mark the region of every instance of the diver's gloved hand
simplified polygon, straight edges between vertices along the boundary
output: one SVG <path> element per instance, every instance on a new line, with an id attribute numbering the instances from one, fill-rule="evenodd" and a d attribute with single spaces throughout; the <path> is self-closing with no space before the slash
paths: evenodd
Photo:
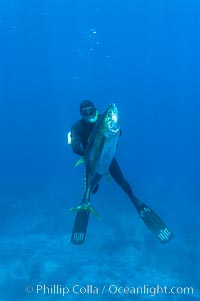
<path id="1" fill-rule="evenodd" d="M 99 185 L 98 183 L 93 189 L 92 192 L 92 194 L 94 194 L 98 191 Z"/>

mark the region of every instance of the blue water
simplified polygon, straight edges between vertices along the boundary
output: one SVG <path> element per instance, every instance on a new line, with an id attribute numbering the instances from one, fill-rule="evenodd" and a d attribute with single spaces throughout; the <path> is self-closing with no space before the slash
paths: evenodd
<path id="1" fill-rule="evenodd" d="M 0 247 L 0 301 L 51 300 L 57 301 L 102 300 L 176 300 L 200 300 L 200 224 L 199 219 L 200 147 L 199 142 L 200 80 L 200 6 L 198 1 L 157 1 L 117 1 L 68 0 L 46 1 L 2 0 L 0 4 L 0 194 L 1 209 Z M 161 245 L 143 223 L 128 198 L 112 179 L 109 184 L 103 179 L 98 192 L 92 199 L 103 219 L 101 223 L 91 215 L 85 245 L 78 247 L 70 244 L 70 237 L 75 215 L 67 215 L 67 210 L 82 200 L 84 171 L 82 166 L 75 170 L 74 165 L 78 158 L 67 143 L 67 134 L 72 124 L 79 119 L 79 103 L 84 99 L 91 99 L 102 113 L 111 101 L 116 103 L 119 109 L 122 131 L 116 156 L 125 176 L 130 182 L 137 197 L 156 211 L 174 232 L 174 238 L 168 245 Z M 137 295 L 106 292 L 102 295 L 103 286 L 114 285 L 120 287 L 148 286 L 193 287 L 193 294 L 158 294 L 153 297 L 147 293 Z M 70 291 L 65 295 L 36 291 L 37 285 L 68 287 Z M 98 287 L 98 293 L 76 293 L 72 291 L 74 285 Z"/>

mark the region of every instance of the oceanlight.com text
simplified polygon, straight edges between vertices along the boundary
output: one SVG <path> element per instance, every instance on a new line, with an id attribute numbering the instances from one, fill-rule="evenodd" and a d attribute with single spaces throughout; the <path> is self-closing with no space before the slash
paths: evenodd
<path id="1" fill-rule="evenodd" d="M 136 287 L 127 286 L 123 287 L 123 286 L 110 285 L 108 288 L 109 294 L 115 295 L 113 294 L 128 295 L 126 294 L 132 295 L 130 294 L 137 295 L 148 295 L 153 296 L 161 294 L 172 295 L 192 295 L 194 294 L 194 290 L 193 287 L 172 287 L 162 286 L 158 285 L 154 286 L 145 285 Z"/>
<path id="2" fill-rule="evenodd" d="M 172 295 L 194 295 L 194 288 L 190 286 L 180 287 L 182 286 L 171 286 L 173 287 L 156 285 L 155 286 L 151 285 L 135 286 L 122 286 L 114 284 L 106 284 L 101 286 L 99 285 L 86 284 L 86 285 L 75 284 L 71 286 L 56 284 L 49 285 L 43 284 L 39 284 L 35 286 L 29 285 L 25 286 L 25 291 L 27 294 L 46 295 L 59 295 L 64 297 L 71 294 L 76 295 L 98 295 L 102 294 L 107 295 L 119 295 L 123 296 L 130 295 L 146 295 L 153 296 L 161 294 Z"/>

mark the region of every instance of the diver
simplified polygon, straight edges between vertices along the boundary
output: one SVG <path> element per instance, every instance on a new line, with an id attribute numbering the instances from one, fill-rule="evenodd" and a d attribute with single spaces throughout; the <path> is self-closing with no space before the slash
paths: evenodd
<path id="1" fill-rule="evenodd" d="M 173 238 L 173 233 L 161 218 L 148 206 L 136 198 L 132 191 L 132 189 L 130 185 L 124 177 L 119 165 L 115 157 L 110 164 L 109 172 L 115 181 L 124 191 L 129 197 L 136 209 L 140 217 L 146 225 L 148 227 L 161 243 L 165 243 L 169 241 Z M 81 119 L 72 126 L 71 131 L 68 135 L 68 143 L 70 143 L 72 147 L 73 152 L 81 156 L 84 156 L 87 145 L 88 139 L 100 115 L 94 104 L 90 100 L 85 100 L 80 103 L 80 109 Z M 79 210 L 76 217 L 72 233 L 72 237 L 71 241 L 75 244 L 81 244 L 84 242 L 89 216 L 89 211 L 85 210 Z M 96 193 L 98 189 L 98 185 L 96 185 L 91 193 Z M 82 239 L 77 239 L 77 235 L 81 235 Z"/>
<path id="2" fill-rule="evenodd" d="M 71 144 L 73 152 L 83 157 L 86 148 L 88 139 L 92 130 L 100 115 L 99 115 L 98 111 L 93 103 L 89 100 L 85 100 L 80 103 L 80 113 L 82 118 L 73 125 L 71 129 Z M 110 166 L 109 170 L 110 174 L 115 181 L 124 191 L 129 197 L 133 203 L 137 200 L 133 193 L 130 185 L 124 177 L 120 167 L 116 159 L 114 158 Z M 98 185 L 93 189 L 93 193 L 96 193 L 98 189 Z"/>

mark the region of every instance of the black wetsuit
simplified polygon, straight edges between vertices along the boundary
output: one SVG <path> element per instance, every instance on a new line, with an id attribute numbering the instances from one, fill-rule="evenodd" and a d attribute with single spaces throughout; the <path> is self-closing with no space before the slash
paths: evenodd
<path id="1" fill-rule="evenodd" d="M 75 153 L 82 156 L 84 155 L 85 150 L 89 136 L 95 124 L 95 123 L 86 122 L 84 119 L 81 119 L 72 126 L 71 133 L 71 143 L 74 154 Z M 110 166 L 109 171 L 111 175 L 116 182 L 128 195 L 133 202 L 136 198 L 133 193 L 130 185 L 126 180 L 123 175 L 119 165 L 116 159 L 114 158 Z"/>

